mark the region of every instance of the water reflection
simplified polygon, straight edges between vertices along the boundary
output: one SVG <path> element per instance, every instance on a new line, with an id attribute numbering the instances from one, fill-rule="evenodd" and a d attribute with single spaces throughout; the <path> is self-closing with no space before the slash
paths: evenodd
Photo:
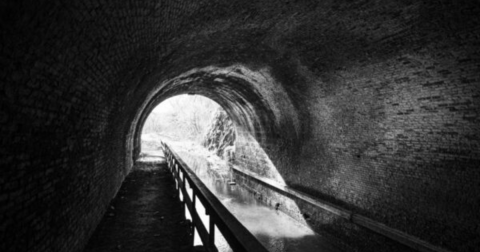
<path id="1" fill-rule="evenodd" d="M 273 252 L 283 252 L 336 251 L 324 238 L 314 232 L 309 228 L 299 223 L 284 213 L 264 205 L 253 197 L 246 189 L 236 185 L 228 185 L 227 179 L 209 170 L 209 163 L 205 158 L 198 156 L 193 156 L 189 153 L 184 153 L 180 152 L 179 154 L 190 167 L 195 171 L 197 175 L 212 192 L 224 205 L 249 231 L 253 233 L 266 248 Z M 219 236 L 220 233 L 216 230 L 216 238 L 215 243 L 219 250 L 223 252 L 231 251 L 223 237 Z M 206 227 L 208 227 L 208 216 L 204 215 L 205 211 L 201 204 L 198 204 L 197 210 Z M 195 240 L 196 245 L 201 244 L 196 233 Z"/>

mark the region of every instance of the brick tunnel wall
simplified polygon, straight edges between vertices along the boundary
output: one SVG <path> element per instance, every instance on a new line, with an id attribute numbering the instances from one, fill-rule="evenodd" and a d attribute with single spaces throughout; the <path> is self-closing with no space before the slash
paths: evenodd
<path id="1" fill-rule="evenodd" d="M 479 4 L 475 1 L 328 1 L 196 1 L 192 3 L 176 1 L 5 1 L 0 4 L 1 45 L 0 50 L 0 118 L 2 134 L 0 188 L 0 251 L 81 251 L 132 164 L 136 122 L 152 97 L 170 80 L 194 68 L 213 66 L 226 68 L 239 63 L 259 74 L 267 68 L 275 88 L 258 86 L 271 110 L 271 125 L 254 135 L 289 185 L 313 196 L 331 201 L 438 246 L 457 251 L 471 251 L 478 247 L 479 171 L 479 81 Z M 360 240 L 368 231 L 352 227 L 347 223 L 335 223 L 325 228 L 343 238 L 358 250 L 381 251 L 381 239 Z M 197 92 L 209 91 L 214 82 L 206 82 Z M 283 113 L 294 110 L 293 119 Z M 223 105 L 227 106 L 235 101 L 224 100 Z M 281 97 L 288 98 L 286 103 L 277 100 Z M 388 247 L 401 251 L 407 249 L 399 247 Z"/>
<path id="2" fill-rule="evenodd" d="M 1 76 L 0 107 L 2 145 L 1 149 L 0 194 L 0 251 L 80 251 L 98 223 L 125 176 L 123 134 L 120 121 L 114 116 L 120 109 L 117 89 L 113 80 L 119 72 L 115 54 L 123 55 L 113 48 L 108 52 L 102 51 L 99 29 L 91 29 L 92 23 L 78 21 L 93 19 L 91 12 L 72 7 L 68 8 L 52 2 L 43 1 L 37 3 L 19 2 L 12 4 L 4 1 L 1 5 Z M 73 17 L 74 12 L 81 16 Z"/>
<path id="3" fill-rule="evenodd" d="M 479 246 L 478 231 L 471 223 L 480 223 L 476 209 L 480 206 L 474 200 L 480 188 L 478 183 L 480 162 L 478 107 L 479 87 L 471 82 L 478 82 L 480 72 L 467 70 L 480 67 L 473 52 L 455 52 L 457 45 L 435 44 L 421 52 L 410 52 L 382 62 L 361 64 L 333 72 L 331 81 L 336 84 L 333 90 L 324 90 L 314 87 L 310 93 L 318 95 L 321 99 L 308 99 L 308 104 L 318 112 L 313 122 L 315 126 L 307 144 L 303 146 L 303 154 L 311 158 L 305 158 L 284 177 L 291 186 L 329 200 L 412 235 L 456 251 L 465 251 Z M 440 46 L 443 52 L 432 59 L 429 50 L 436 51 Z M 303 167 L 315 167 L 304 172 Z M 308 179 L 312 176 L 319 179 L 313 181 Z"/>

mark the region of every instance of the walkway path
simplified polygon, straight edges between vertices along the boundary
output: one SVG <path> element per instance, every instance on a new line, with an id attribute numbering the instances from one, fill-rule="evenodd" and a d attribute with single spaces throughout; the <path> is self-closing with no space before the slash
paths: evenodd
<path id="1" fill-rule="evenodd" d="M 115 199 L 91 238 L 84 252 L 123 251 L 148 252 L 153 251 L 186 251 L 192 251 L 191 238 L 188 233 L 188 226 L 184 219 L 181 204 L 176 197 L 175 183 L 167 168 L 165 163 L 152 163 L 149 158 L 136 164 L 131 174 L 127 177 Z"/>

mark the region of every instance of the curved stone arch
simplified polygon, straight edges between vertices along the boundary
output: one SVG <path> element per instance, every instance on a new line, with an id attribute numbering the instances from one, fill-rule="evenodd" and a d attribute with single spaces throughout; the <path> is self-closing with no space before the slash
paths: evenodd
<path id="1" fill-rule="evenodd" d="M 164 82 L 150 90 L 148 97 L 138 110 L 131 124 L 129 137 L 127 145 L 127 157 L 131 159 L 126 165 L 131 164 L 139 155 L 141 151 L 140 139 L 142 130 L 146 120 L 153 109 L 162 102 L 171 97 L 182 94 L 195 94 L 207 97 L 218 103 L 227 113 L 241 130 L 252 135 L 262 147 L 274 142 L 283 141 L 289 142 L 298 140 L 300 129 L 299 120 L 296 115 L 294 106 L 283 89 L 266 70 L 254 71 L 242 65 L 233 65 L 228 67 L 216 67 L 212 66 L 193 69 Z M 289 133 L 285 134 L 285 128 L 292 129 Z"/>

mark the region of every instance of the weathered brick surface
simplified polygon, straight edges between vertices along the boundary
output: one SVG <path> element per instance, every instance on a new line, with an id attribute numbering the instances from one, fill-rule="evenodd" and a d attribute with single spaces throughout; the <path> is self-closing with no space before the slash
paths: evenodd
<path id="1" fill-rule="evenodd" d="M 478 40 L 462 40 L 464 52 L 449 54 L 461 46 L 454 43 L 434 43 L 420 51 L 407 51 L 398 56 L 379 63 L 359 64 L 343 70 L 332 72 L 337 76 L 335 90 L 317 89 L 311 92 L 319 96 L 308 100 L 308 106 L 314 107 L 314 129 L 303 153 L 313 158 L 304 158 L 291 176 L 286 176 L 291 185 L 326 198 L 331 197 L 359 212 L 405 232 L 453 250 L 467 251 L 479 245 L 478 231 L 471 223 L 479 223 L 477 193 L 480 189 L 478 182 L 480 162 L 479 143 L 479 105 L 479 51 L 474 49 Z M 318 179 L 309 180 L 312 176 Z"/>
<path id="2" fill-rule="evenodd" d="M 226 108 L 243 130 L 252 134 L 288 183 L 299 190 L 337 203 L 432 243 L 456 251 L 471 251 L 478 247 L 479 165 L 479 13 L 478 1 L 310 1 L 190 1 L 18 1 L 8 0 L 0 4 L 0 117 L 2 141 L 0 152 L 0 251 L 80 251 L 133 163 L 132 159 L 139 150 L 138 138 L 145 115 L 157 104 L 172 95 L 183 93 L 197 93 L 210 97 Z M 330 230 L 352 237 L 360 237 L 363 231 L 340 225 Z M 245 160 L 261 162 L 261 157 L 246 156 Z"/>

